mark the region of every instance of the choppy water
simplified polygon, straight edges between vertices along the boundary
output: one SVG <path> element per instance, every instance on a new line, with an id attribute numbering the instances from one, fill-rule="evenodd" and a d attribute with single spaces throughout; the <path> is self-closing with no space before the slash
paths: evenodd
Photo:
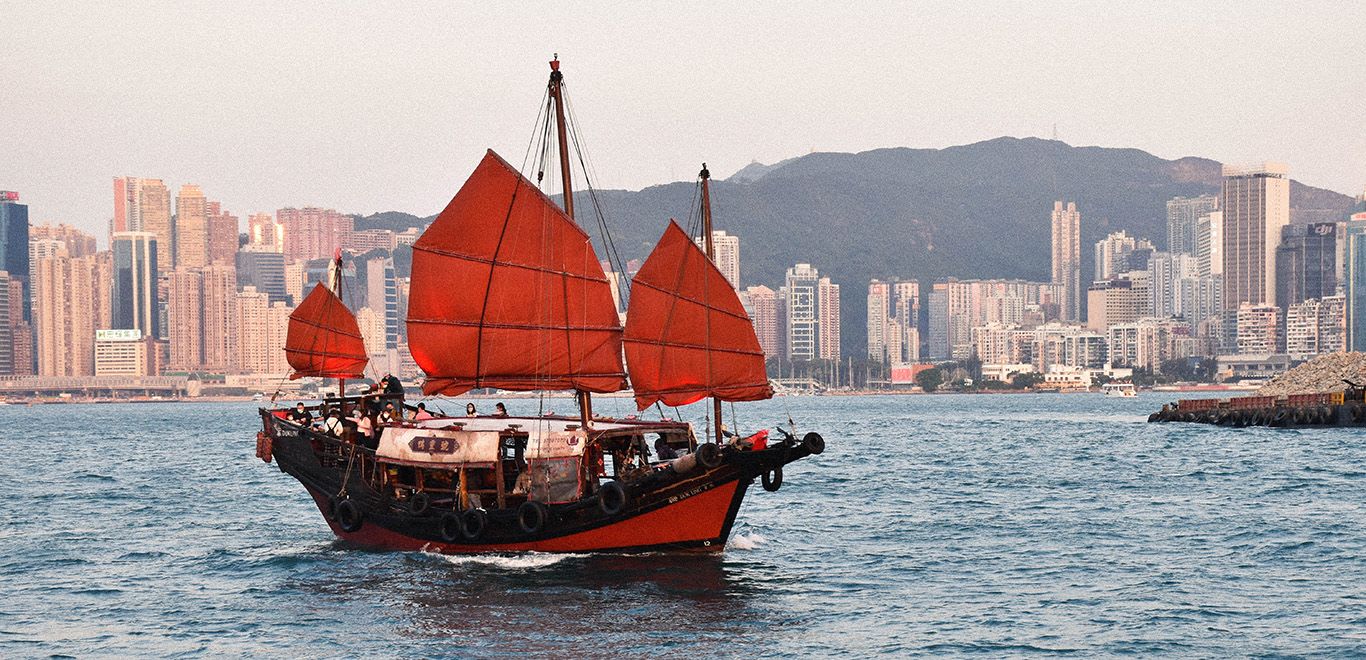
<path id="1" fill-rule="evenodd" d="M 1147 425 L 1143 417 L 1165 399 L 1154 394 L 1124 401 L 1088 395 L 786 398 L 738 408 L 748 426 L 794 415 L 801 431 L 820 430 L 829 442 L 826 454 L 790 466 L 779 494 L 751 490 L 729 549 L 721 557 L 538 555 L 463 558 L 359 551 L 336 543 L 301 486 L 252 456 L 256 418 L 251 404 L 2 407 L 0 498 L 0 656 L 92 655 L 475 656 L 733 656 L 858 654 L 1170 654 L 1208 657 L 1259 654 L 1366 655 L 1366 449 L 1358 430 L 1234 430 L 1204 425 Z M 612 413 L 626 402 L 600 401 L 598 410 Z M 536 403 L 510 400 L 515 414 Z"/>

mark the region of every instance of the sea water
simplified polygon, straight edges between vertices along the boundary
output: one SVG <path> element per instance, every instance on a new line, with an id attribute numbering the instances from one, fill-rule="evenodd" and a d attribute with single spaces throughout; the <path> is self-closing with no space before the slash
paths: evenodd
<path id="1" fill-rule="evenodd" d="M 1171 397 L 1149 394 L 1133 399 L 1047 395 L 796 397 L 735 406 L 741 432 L 794 419 L 799 433 L 818 431 L 828 440 L 826 453 L 789 466 L 779 493 L 752 488 L 725 553 L 718 555 L 523 554 L 471 557 L 363 551 L 336 541 L 301 485 L 252 456 L 259 421 L 253 403 L 0 406 L 0 448 L 0 657 L 207 655 L 458 657 L 503 655 L 648 657 L 824 656 L 833 654 L 1136 655 L 1366 654 L 1366 448 L 1357 429 L 1286 430 L 1144 423 L 1147 414 Z M 514 415 L 571 403 L 508 399 Z M 629 413 L 629 399 L 598 399 L 598 412 Z M 705 405 L 682 412 L 701 418 Z"/>

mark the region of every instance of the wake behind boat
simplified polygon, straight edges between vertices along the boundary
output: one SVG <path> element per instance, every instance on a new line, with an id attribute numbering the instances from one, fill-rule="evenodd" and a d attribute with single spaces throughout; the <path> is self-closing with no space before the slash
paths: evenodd
<path id="1" fill-rule="evenodd" d="M 299 409 L 262 409 L 256 453 L 303 483 L 338 537 L 373 548 L 451 553 L 676 549 L 718 551 L 724 546 L 749 486 L 758 478 L 770 492 L 781 488 L 784 465 L 824 450 L 820 434 L 783 431 L 772 443 L 766 430 L 743 438 L 724 432 L 721 401 L 758 401 L 772 397 L 754 328 L 731 285 L 713 263 L 708 171 L 700 172 L 703 250 L 673 221 L 631 283 L 626 327 L 621 327 L 607 278 L 587 234 L 575 223 L 561 72 L 553 60 L 542 136 L 557 135 L 564 209 L 491 150 L 441 214 L 415 243 L 407 335 L 414 359 L 426 375 L 424 394 L 455 396 L 480 388 L 532 391 L 574 390 L 578 417 L 433 416 L 405 401 L 401 390 L 347 398 L 343 379 L 359 377 L 366 364 L 356 320 L 341 300 L 338 276 L 330 289 L 319 284 L 291 317 L 287 354 L 295 376 L 338 378 L 338 396 Z M 687 422 L 600 418 L 592 413 L 592 394 L 625 391 L 628 371 L 638 409 L 684 405 L 711 397 L 712 425 L 703 443 Z"/>

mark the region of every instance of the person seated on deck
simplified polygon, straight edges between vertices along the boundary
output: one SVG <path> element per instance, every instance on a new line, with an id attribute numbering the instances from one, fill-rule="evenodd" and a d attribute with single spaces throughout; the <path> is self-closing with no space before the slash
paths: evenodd
<path id="1" fill-rule="evenodd" d="M 354 419 L 356 426 L 356 432 L 357 442 L 363 446 L 376 450 L 378 444 L 375 440 L 373 420 L 361 410 L 357 409 L 354 413 Z"/>
<path id="2" fill-rule="evenodd" d="M 660 461 L 672 460 L 678 458 L 678 453 L 672 447 L 668 446 L 666 439 L 662 434 L 654 442 L 654 447 L 657 458 Z"/>
<path id="3" fill-rule="evenodd" d="M 508 417 L 508 413 L 506 407 L 502 402 L 498 402 L 495 407 L 495 416 L 500 417 Z"/>
<path id="4" fill-rule="evenodd" d="M 472 402 L 467 404 L 466 411 L 467 417 L 477 417 L 477 411 L 475 406 Z"/>
<path id="5" fill-rule="evenodd" d="M 382 424 L 393 424 L 400 419 L 393 403 L 392 402 L 386 404 L 384 409 L 379 416 L 378 421 Z"/>
<path id="6" fill-rule="evenodd" d="M 425 403 L 419 403 L 413 417 L 414 421 L 420 421 L 435 418 L 432 414 L 428 412 Z"/>
<path id="7" fill-rule="evenodd" d="M 294 410 L 288 415 L 288 420 L 295 423 L 306 427 L 311 425 L 313 418 L 311 414 L 307 411 L 303 402 L 299 402 Z"/>
<path id="8" fill-rule="evenodd" d="M 337 409 L 332 409 L 322 424 L 324 432 L 331 436 L 339 438 L 343 436 L 344 427 L 341 417 L 341 412 Z"/>

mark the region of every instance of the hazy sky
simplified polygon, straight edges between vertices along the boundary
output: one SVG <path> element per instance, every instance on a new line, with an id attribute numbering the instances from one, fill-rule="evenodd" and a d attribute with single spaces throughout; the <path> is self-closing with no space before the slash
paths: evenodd
<path id="1" fill-rule="evenodd" d="M 20 191 L 34 221 L 69 222 L 103 235 L 112 209 L 112 176 L 133 175 L 196 184 L 239 216 L 286 206 L 321 205 L 359 214 L 392 209 L 428 215 L 444 206 L 488 147 L 518 165 L 527 147 L 553 52 L 561 53 L 567 85 L 602 188 L 634 188 L 692 178 L 704 159 L 723 178 L 753 160 L 769 163 L 813 151 L 856 151 L 892 146 L 941 147 L 1004 136 L 1057 136 L 1072 144 L 1139 148 L 1169 159 L 1194 154 L 1229 162 L 1284 160 L 1300 181 L 1354 195 L 1366 185 L 1366 3 L 1213 2 L 849 3 L 620 3 L 288 3 L 88 2 L 65 8 L 3 0 L 0 11 L 0 188 Z"/>

